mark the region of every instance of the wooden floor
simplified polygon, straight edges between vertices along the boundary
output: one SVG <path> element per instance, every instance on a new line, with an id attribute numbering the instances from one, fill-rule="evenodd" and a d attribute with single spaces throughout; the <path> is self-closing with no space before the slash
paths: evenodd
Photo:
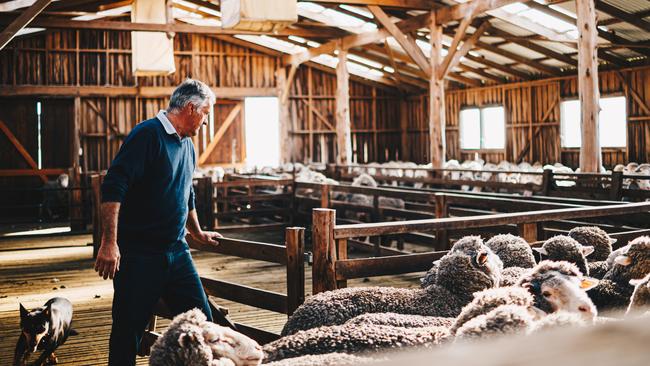
<path id="1" fill-rule="evenodd" d="M 0 239 L 0 366 L 11 364 L 14 347 L 19 334 L 19 302 L 28 308 L 40 306 L 53 296 L 67 297 L 74 305 L 74 324 L 80 335 L 71 338 L 57 352 L 60 365 L 106 365 L 111 319 L 112 283 L 99 278 L 93 270 L 92 247 L 86 245 L 92 240 L 89 235 L 42 238 Z M 283 266 L 215 254 L 194 252 L 193 255 L 200 275 L 244 284 L 250 286 L 286 293 L 286 271 Z M 274 332 L 280 332 L 287 316 L 223 300 L 216 299 L 217 303 L 228 308 L 233 320 Z M 370 279 L 349 281 L 348 286 L 385 286 L 416 287 L 421 273 L 401 276 L 378 277 Z M 306 293 L 311 293 L 311 267 L 306 266 Z M 164 330 L 168 321 L 159 321 L 159 330 Z M 147 364 L 147 358 L 138 358 L 138 364 Z"/>

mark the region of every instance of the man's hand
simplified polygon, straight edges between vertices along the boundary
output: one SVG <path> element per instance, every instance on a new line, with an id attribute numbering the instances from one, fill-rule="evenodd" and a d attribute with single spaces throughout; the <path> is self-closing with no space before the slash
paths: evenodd
<path id="1" fill-rule="evenodd" d="M 120 253 L 116 242 L 111 242 L 102 240 L 98 253 L 95 265 L 95 270 L 99 275 L 100 277 L 113 279 L 115 275 L 119 270 L 120 264 Z"/>
<path id="2" fill-rule="evenodd" d="M 202 244 L 217 245 L 219 245 L 218 238 L 223 238 L 223 236 L 217 232 L 207 231 L 202 231 L 193 236 L 192 234 L 192 238 L 198 242 Z"/>

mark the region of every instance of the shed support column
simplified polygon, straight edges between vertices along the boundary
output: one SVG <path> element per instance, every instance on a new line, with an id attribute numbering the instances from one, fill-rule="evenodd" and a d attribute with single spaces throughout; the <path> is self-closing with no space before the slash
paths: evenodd
<path id="1" fill-rule="evenodd" d="M 279 124 L 281 144 L 280 161 L 283 164 L 291 162 L 291 158 L 293 142 L 293 137 L 290 133 L 289 127 L 291 122 L 290 119 L 289 100 L 288 96 L 289 82 L 287 79 L 286 73 L 284 68 L 280 67 L 276 72 L 276 76 L 279 99 L 278 97 L 279 107 Z"/>
<path id="2" fill-rule="evenodd" d="M 601 164 L 601 149 L 599 139 L 599 96 L 597 50 L 597 41 L 596 14 L 594 0 L 576 0 L 577 24 L 579 33 L 578 50 L 578 78 L 579 96 L 581 104 L 581 133 L 582 139 L 580 151 L 580 166 L 581 172 L 599 172 Z"/>
<path id="3" fill-rule="evenodd" d="M 351 164 L 351 136 L 349 98 L 349 74 L 346 63 L 347 55 L 347 51 L 339 47 L 338 54 L 339 61 L 336 70 L 337 81 L 336 100 L 336 125 L 337 147 L 337 164 Z"/>
<path id="4" fill-rule="evenodd" d="M 430 158 L 433 168 L 441 168 L 445 160 L 445 123 L 444 96 L 444 80 L 438 77 L 440 68 L 442 45 L 442 27 L 436 23 L 435 12 L 431 12 L 430 25 L 430 38 L 431 50 L 430 65 L 431 69 L 429 95 L 429 126 L 430 148 Z"/>

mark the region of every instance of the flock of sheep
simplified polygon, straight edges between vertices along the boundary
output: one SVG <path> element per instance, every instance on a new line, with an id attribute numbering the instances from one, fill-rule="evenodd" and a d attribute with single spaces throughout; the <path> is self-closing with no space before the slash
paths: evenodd
<path id="1" fill-rule="evenodd" d="M 513 235 L 498 235 L 485 242 L 478 236 L 469 236 L 458 240 L 446 255 L 434 263 L 422 280 L 422 288 L 362 287 L 340 289 L 312 295 L 290 316 L 282 331 L 282 338 L 261 347 L 256 342 L 230 329 L 208 323 L 198 309 L 179 315 L 153 347 L 150 360 L 150 365 L 232 365 L 243 366 L 265 364 L 277 366 L 360 364 L 372 362 L 387 356 L 386 351 L 408 347 L 429 348 L 461 341 L 488 338 L 498 335 L 531 334 L 562 326 L 584 327 L 597 323 L 618 321 L 598 314 L 612 310 L 626 310 L 626 317 L 650 315 L 650 237 L 639 237 L 616 251 L 612 250 L 613 240 L 601 229 L 594 227 L 578 227 L 564 236 L 557 236 L 547 240 L 542 246 L 533 248 L 521 238 Z"/>

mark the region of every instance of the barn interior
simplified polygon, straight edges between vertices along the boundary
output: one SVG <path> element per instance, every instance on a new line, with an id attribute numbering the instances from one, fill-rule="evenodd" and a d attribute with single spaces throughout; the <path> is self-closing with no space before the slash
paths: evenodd
<path id="1" fill-rule="evenodd" d="M 207 246 L 188 239 L 202 283 L 221 325 L 232 327 L 263 345 L 274 344 L 291 315 L 314 294 L 346 288 L 382 286 L 418 290 L 432 262 L 446 259 L 456 242 L 469 235 L 480 235 L 485 242 L 501 233 L 523 237 L 538 262 L 550 255 L 536 251 L 555 236 L 569 236 L 576 227 L 597 227 L 613 242 L 608 250 L 629 249 L 629 242 L 650 243 L 650 139 L 650 2 L 642 0 L 273 0 L 0 0 L 0 343 L 0 364 L 10 364 L 21 331 L 19 303 L 32 310 L 55 296 L 72 301 L 76 332 L 56 353 L 61 365 L 107 365 L 113 285 L 96 274 L 94 266 L 102 235 L 101 184 L 116 154 L 134 126 L 167 108 L 172 91 L 187 78 L 204 81 L 218 97 L 206 123 L 192 139 L 197 159 L 193 182 L 198 217 L 203 229 L 224 234 L 219 246 Z M 163 334 L 174 314 L 159 302 L 143 339 L 137 364 L 148 364 L 151 345 Z M 625 318 L 626 306 L 612 309 L 598 305 L 599 317 Z M 628 305 L 634 286 L 625 282 Z M 639 270 L 642 278 L 647 282 L 650 267 Z"/>

